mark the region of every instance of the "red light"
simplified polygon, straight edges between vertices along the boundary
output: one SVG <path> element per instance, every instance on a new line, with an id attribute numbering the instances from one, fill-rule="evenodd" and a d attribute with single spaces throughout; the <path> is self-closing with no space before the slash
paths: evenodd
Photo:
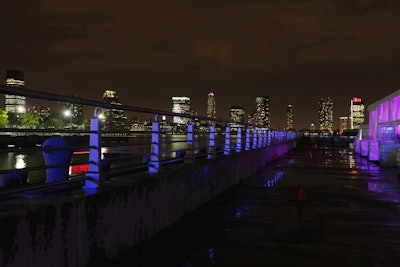
<path id="1" fill-rule="evenodd" d="M 361 98 L 353 97 L 353 102 L 361 102 Z"/>
<path id="2" fill-rule="evenodd" d="M 75 174 L 84 173 L 88 171 L 89 164 L 83 164 L 79 165 L 75 165 L 71 166 L 71 174 Z"/>

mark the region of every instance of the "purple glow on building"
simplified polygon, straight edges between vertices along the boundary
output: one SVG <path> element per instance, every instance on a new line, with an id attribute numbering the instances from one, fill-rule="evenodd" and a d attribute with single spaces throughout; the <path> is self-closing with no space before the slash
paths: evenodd
<path id="1" fill-rule="evenodd" d="M 361 140 L 361 156 L 367 157 L 369 153 L 369 140 Z"/>
<path id="2" fill-rule="evenodd" d="M 378 161 L 379 159 L 379 143 L 375 141 L 373 141 L 369 143 L 369 153 L 368 157 L 370 161 Z"/>
<path id="3" fill-rule="evenodd" d="M 389 101 L 386 101 L 382 103 L 378 106 L 378 123 L 388 122 L 389 120 L 389 112 L 388 114 Z"/>
<path id="4" fill-rule="evenodd" d="M 215 93 L 211 92 L 207 95 L 210 96 L 214 96 L 214 94 Z"/>
<path id="5" fill-rule="evenodd" d="M 395 129 L 396 136 L 395 139 L 398 140 L 394 142 L 399 143 L 400 143 L 400 124 L 396 126 L 396 131 Z"/>
<path id="6" fill-rule="evenodd" d="M 377 110 L 374 110 L 369 113 L 369 139 L 372 141 L 377 141 Z"/>
<path id="7" fill-rule="evenodd" d="M 399 95 L 390 100 L 390 121 L 393 121 L 400 120 L 400 95 Z"/>

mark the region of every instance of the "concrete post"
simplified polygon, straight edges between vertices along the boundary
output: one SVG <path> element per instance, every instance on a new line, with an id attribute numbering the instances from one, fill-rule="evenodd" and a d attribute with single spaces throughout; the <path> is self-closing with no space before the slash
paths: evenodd
<path id="1" fill-rule="evenodd" d="M 184 163 L 188 163 L 190 164 L 194 163 L 194 151 L 193 144 L 194 132 L 192 120 L 191 118 L 188 125 L 187 134 L 187 145 L 186 154 L 184 159 Z"/>
<path id="2" fill-rule="evenodd" d="M 267 145 L 267 137 L 268 139 L 267 134 L 267 130 L 263 130 L 263 147 L 266 147 Z"/>
<path id="3" fill-rule="evenodd" d="M 151 151 L 150 160 L 148 164 L 148 173 L 153 174 L 151 173 L 156 173 L 159 171 L 160 165 L 160 157 L 159 159 L 160 153 L 159 149 L 160 137 L 159 135 L 160 131 L 160 125 L 158 119 L 158 114 L 157 114 L 153 123 L 152 124 L 152 134 L 151 147 Z"/>
<path id="4" fill-rule="evenodd" d="M 257 147 L 257 128 L 254 128 L 253 133 L 253 138 L 252 149 L 258 148 Z"/>
<path id="5" fill-rule="evenodd" d="M 275 144 L 276 142 L 275 138 L 276 132 L 274 129 L 272 132 L 271 130 L 270 140 L 270 144 Z"/>
<path id="6" fill-rule="evenodd" d="M 101 125 L 97 115 L 99 107 L 96 107 L 94 111 L 94 116 L 91 120 L 90 131 L 91 131 L 90 136 L 89 164 L 88 171 L 85 176 L 86 176 L 85 184 L 82 189 L 88 189 L 97 188 L 103 185 L 104 181 L 104 178 L 102 174 L 101 153 Z"/>
<path id="7" fill-rule="evenodd" d="M 260 127 L 260 129 L 258 129 L 258 142 L 257 147 L 260 148 L 262 147 L 262 143 L 263 139 L 262 132 L 263 131 Z"/>
<path id="8" fill-rule="evenodd" d="M 246 130 L 246 136 L 245 151 L 251 150 L 250 149 L 250 137 L 251 131 L 249 127 L 247 127 Z"/>
<path id="9" fill-rule="evenodd" d="M 230 138 L 231 140 L 230 133 L 230 125 L 228 122 L 226 125 L 225 142 L 224 151 L 224 155 L 229 155 L 231 150 L 230 145 Z"/>
<path id="10" fill-rule="evenodd" d="M 236 150 L 234 150 L 238 153 L 241 152 L 242 148 L 242 137 L 241 130 L 242 130 L 240 126 L 237 129 L 237 137 Z"/>
<path id="11" fill-rule="evenodd" d="M 210 127 L 209 141 L 208 152 L 207 158 L 210 159 L 214 158 L 216 157 L 215 144 L 215 124 L 213 120 Z"/>

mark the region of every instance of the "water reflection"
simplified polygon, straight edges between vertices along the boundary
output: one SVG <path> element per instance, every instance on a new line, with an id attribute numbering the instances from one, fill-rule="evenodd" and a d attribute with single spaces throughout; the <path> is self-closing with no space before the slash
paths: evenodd
<path id="1" fill-rule="evenodd" d="M 379 172 L 379 165 L 375 163 L 370 161 L 366 158 L 358 156 L 359 157 L 354 157 L 354 166 L 356 169 L 368 171 Z"/>
<path id="2" fill-rule="evenodd" d="M 14 152 L 0 153 L 0 169 L 2 170 L 19 169 L 23 169 L 29 167 L 33 167 L 44 166 L 44 160 L 40 151 L 34 151 L 33 152 L 29 152 L 23 154 L 19 152 Z M 27 181 L 28 183 L 32 183 L 41 182 L 45 180 L 45 170 L 37 170 L 35 171 L 29 171 Z"/>
<path id="3" fill-rule="evenodd" d="M 25 159 L 26 155 L 22 154 L 17 154 L 15 157 L 15 168 L 17 169 L 21 169 L 26 167 L 27 165 L 25 161 Z"/>
<path id="4" fill-rule="evenodd" d="M 268 187 L 269 188 L 274 186 L 282 177 L 285 173 L 282 171 L 277 171 L 274 175 L 273 177 L 267 177 L 267 179 L 264 184 L 264 187 Z"/>

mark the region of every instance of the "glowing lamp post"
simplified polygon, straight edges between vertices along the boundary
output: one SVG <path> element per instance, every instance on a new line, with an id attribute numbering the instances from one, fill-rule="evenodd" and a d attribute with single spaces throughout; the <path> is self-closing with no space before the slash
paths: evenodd
<path id="1" fill-rule="evenodd" d="M 64 112 L 64 116 L 67 118 L 69 118 L 70 122 L 70 126 L 72 129 L 72 112 L 69 110 L 65 110 Z"/>

